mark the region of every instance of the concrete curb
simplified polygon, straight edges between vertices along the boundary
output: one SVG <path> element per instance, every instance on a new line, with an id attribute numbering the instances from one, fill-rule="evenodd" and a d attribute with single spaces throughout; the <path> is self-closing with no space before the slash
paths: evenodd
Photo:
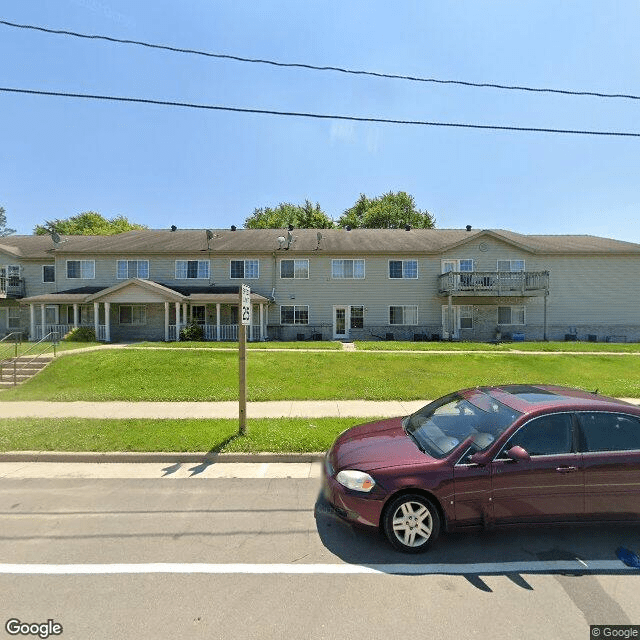
<path id="1" fill-rule="evenodd" d="M 0 462 L 25 462 L 98 463 L 249 463 L 310 463 L 324 460 L 324 452 L 304 453 L 223 453 L 195 452 L 106 452 L 102 453 L 90 452 L 68 452 L 25 451 L 21 452 L 8 452 L 0 453 Z"/>

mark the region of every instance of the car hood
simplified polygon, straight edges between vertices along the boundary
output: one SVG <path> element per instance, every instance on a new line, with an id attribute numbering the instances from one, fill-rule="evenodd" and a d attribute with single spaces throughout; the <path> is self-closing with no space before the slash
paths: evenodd
<path id="1" fill-rule="evenodd" d="M 423 464 L 435 459 L 419 450 L 417 445 L 405 432 L 402 426 L 402 418 L 394 418 L 360 425 L 346 431 L 338 439 L 334 445 L 331 455 L 331 461 L 335 471 L 349 468 L 365 471 L 371 471 L 376 469 Z"/>

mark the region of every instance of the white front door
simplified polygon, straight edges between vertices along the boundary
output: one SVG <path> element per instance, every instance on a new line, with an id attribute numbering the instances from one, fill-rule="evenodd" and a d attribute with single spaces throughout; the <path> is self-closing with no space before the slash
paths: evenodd
<path id="1" fill-rule="evenodd" d="M 451 307 L 451 314 L 449 314 L 449 305 L 442 305 L 442 335 L 443 339 L 450 339 L 448 338 L 456 339 L 459 337 L 460 321 L 459 307 L 455 305 Z"/>
<path id="2" fill-rule="evenodd" d="M 333 339 L 346 339 L 348 336 L 349 308 L 346 306 L 334 306 L 334 324 Z"/>

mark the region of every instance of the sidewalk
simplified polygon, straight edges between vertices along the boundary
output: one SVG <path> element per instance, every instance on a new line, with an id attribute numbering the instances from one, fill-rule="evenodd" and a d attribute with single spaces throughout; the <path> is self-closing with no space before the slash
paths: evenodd
<path id="1" fill-rule="evenodd" d="M 127 418 L 182 419 L 194 418 L 201 419 L 237 419 L 239 414 L 238 401 L 222 402 L 63 402 L 21 401 L 19 402 L 0 402 L 0 418 L 79 418 L 122 419 Z M 356 418 L 405 416 L 427 404 L 427 400 L 401 402 L 402 401 L 387 401 L 383 402 L 354 400 L 346 401 L 293 401 L 251 402 L 247 404 L 247 418 L 289 418 L 351 417 Z"/>

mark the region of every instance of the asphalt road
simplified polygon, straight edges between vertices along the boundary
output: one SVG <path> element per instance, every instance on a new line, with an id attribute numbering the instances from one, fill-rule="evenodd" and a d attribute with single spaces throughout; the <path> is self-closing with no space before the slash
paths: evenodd
<path id="1" fill-rule="evenodd" d="M 3 478 L 0 484 L 0 637 L 11 637 L 4 628 L 10 617 L 27 623 L 51 620 L 63 626 L 62 639 L 216 638 L 235 639 L 471 638 L 530 639 L 549 638 L 587 640 L 590 624 L 640 624 L 640 572 L 625 569 L 614 555 L 618 545 L 640 550 L 640 526 L 535 529 L 444 535 L 426 555 L 410 556 L 394 551 L 379 535 L 355 531 L 332 516 L 318 496 L 318 478 L 134 478 Z"/>

